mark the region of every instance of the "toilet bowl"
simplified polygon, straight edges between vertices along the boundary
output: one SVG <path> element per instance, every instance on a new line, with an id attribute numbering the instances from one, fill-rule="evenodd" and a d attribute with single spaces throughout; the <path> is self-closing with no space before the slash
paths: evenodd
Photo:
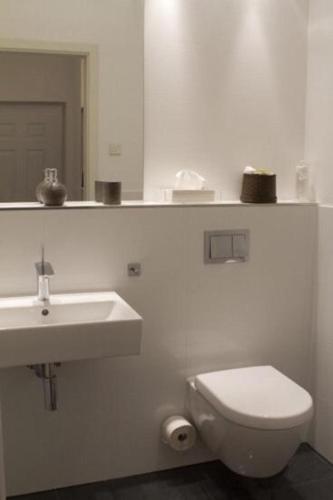
<path id="1" fill-rule="evenodd" d="M 250 477 L 268 477 L 279 473 L 288 463 L 303 440 L 313 413 L 313 402 L 309 393 L 283 374 L 271 366 L 259 366 L 227 370 L 202 374 L 188 379 L 187 407 L 203 441 L 212 452 L 226 465 L 236 473 Z"/>

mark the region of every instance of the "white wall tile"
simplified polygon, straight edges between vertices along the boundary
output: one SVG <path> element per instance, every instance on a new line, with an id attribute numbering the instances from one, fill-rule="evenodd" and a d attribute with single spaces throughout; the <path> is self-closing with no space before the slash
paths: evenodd
<path id="1" fill-rule="evenodd" d="M 332 418 L 333 398 L 332 380 L 333 378 L 333 310 L 332 306 L 333 286 L 333 207 L 319 207 L 318 261 L 317 294 L 317 307 L 315 331 L 313 350 L 313 384 L 316 400 L 316 417 L 313 431 L 312 442 L 316 449 L 332 462 L 333 460 L 333 427 L 331 423 Z"/>
<path id="2" fill-rule="evenodd" d="M 318 198 L 322 203 L 332 203 L 333 199 L 332 181 L 333 182 L 331 165 L 333 160 L 331 139 L 333 130 L 332 122 L 333 102 L 332 88 L 333 80 L 333 71 L 330 63 L 333 44 L 333 3 L 329 0 L 310 0 L 309 19 L 308 69 L 307 88 L 306 144 L 306 158 L 313 165 L 316 178 Z"/>
<path id="3" fill-rule="evenodd" d="M 313 433 L 313 439 L 317 451 L 333 463 L 333 405 L 319 399 L 316 402 L 316 406 L 315 423 Z"/>
<path id="4" fill-rule="evenodd" d="M 303 0 L 286 1 L 270 0 L 262 2 L 211 0 L 207 9 L 207 0 L 191 2 L 172 0 L 146 0 L 145 12 L 145 196 L 149 199 L 161 197 L 160 188 L 174 186 L 176 172 L 182 169 L 196 170 L 206 178 L 209 186 L 222 193 L 223 199 L 240 199 L 241 172 L 248 163 L 271 168 L 278 174 L 278 194 L 283 199 L 294 198 L 295 167 L 304 155 L 305 103 L 307 55 L 307 18 L 308 2 Z"/>
<path id="5" fill-rule="evenodd" d="M 306 158 L 311 163 L 315 173 L 317 183 L 318 199 L 324 203 L 332 203 L 333 199 L 332 180 L 332 122 L 333 100 L 332 95 L 333 71 L 330 63 L 333 44 L 333 3 L 329 0 L 310 0 L 309 21 L 309 33 L 306 138 Z M 316 320 L 314 342 L 313 380 L 317 401 L 317 414 L 313 434 L 313 443 L 317 450 L 333 462 L 333 394 L 332 389 L 333 361 L 333 309 L 332 305 L 333 283 L 333 208 L 328 206 L 321 206 L 319 211 L 318 264 L 318 269 L 316 311 Z"/>
<path id="6" fill-rule="evenodd" d="M 43 241 L 43 214 L 39 211 L 32 213 L 20 211 L 0 212 L 0 226 L 1 230 L 0 243 L 0 294 L 7 296 L 13 293 L 18 293 L 25 294 L 36 288 L 36 280 L 34 263 L 41 259 L 41 245 Z"/>
<path id="7" fill-rule="evenodd" d="M 5 448 L 9 494 L 16 494 L 156 470 L 213 458 L 202 446 L 187 454 L 177 455 L 159 442 L 160 425 L 166 416 L 184 411 L 185 377 L 204 371 L 256 364 L 272 364 L 306 386 L 309 362 L 311 293 L 316 216 L 316 207 L 310 206 L 241 207 L 185 207 L 57 211 L 0 213 L 0 226 L 4 229 L 0 243 L 1 294 L 36 293 L 33 264 L 38 256 L 41 240 L 46 244 L 46 254 L 56 271 L 51 291 L 115 289 L 144 317 L 143 353 L 136 357 L 66 363 L 59 370 L 59 411 L 52 415 L 44 411 L 41 382 L 26 368 L 4 370 L 0 375 L 0 383 L 5 434 Z M 205 229 L 250 228 L 251 245 L 249 263 L 230 265 L 203 265 L 203 233 Z M 141 278 L 128 278 L 127 265 L 131 260 L 144 264 Z"/>

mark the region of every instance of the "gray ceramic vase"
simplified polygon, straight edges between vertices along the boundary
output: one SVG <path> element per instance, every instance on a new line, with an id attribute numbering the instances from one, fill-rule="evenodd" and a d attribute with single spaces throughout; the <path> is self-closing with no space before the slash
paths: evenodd
<path id="1" fill-rule="evenodd" d="M 62 206 L 67 198 L 67 190 L 65 186 L 58 181 L 57 169 L 48 169 L 48 177 L 37 187 L 37 191 L 36 195 L 40 197 L 40 201 L 46 206 Z M 47 174 L 45 171 L 45 177 Z"/>

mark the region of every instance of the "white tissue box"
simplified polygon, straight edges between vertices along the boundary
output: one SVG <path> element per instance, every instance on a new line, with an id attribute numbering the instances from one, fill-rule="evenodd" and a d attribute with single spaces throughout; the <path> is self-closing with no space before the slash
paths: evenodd
<path id="1" fill-rule="evenodd" d="M 208 190 L 204 189 L 200 190 L 175 189 L 174 189 L 170 190 L 170 201 L 175 202 L 210 202 L 215 201 L 215 190 Z"/>

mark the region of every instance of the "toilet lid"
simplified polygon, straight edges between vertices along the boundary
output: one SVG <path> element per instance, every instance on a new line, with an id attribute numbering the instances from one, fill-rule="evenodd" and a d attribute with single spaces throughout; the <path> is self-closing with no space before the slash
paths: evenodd
<path id="1" fill-rule="evenodd" d="M 292 428 L 304 423 L 311 418 L 313 405 L 310 394 L 290 379 L 271 366 L 254 367 L 226 370 L 203 374 L 195 376 L 195 385 L 197 389 L 215 408 L 224 417 L 240 425 L 253 428 L 276 430 Z"/>

